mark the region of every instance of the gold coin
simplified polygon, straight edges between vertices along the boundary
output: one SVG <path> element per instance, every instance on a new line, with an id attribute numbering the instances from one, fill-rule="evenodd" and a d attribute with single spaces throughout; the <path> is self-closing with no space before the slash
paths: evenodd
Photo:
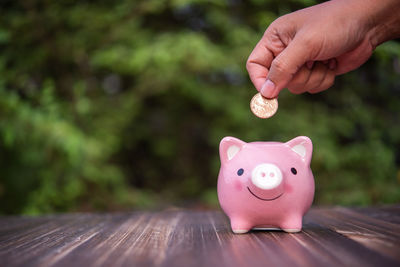
<path id="1" fill-rule="evenodd" d="M 273 116 L 276 112 L 278 108 L 278 103 L 277 98 L 272 99 L 268 99 L 264 97 L 259 93 L 257 93 L 252 99 L 250 103 L 250 107 L 252 112 L 258 117 L 261 118 L 269 118 Z"/>

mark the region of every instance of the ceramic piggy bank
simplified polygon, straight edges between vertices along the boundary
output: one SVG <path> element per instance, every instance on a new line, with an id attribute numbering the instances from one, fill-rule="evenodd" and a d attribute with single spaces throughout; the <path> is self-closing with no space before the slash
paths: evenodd
<path id="1" fill-rule="evenodd" d="M 302 218 L 311 205 L 314 197 L 314 180 L 310 165 L 312 154 L 312 142 L 308 137 L 300 136 L 285 143 L 273 142 L 257 142 L 247 143 L 233 137 L 224 137 L 220 144 L 220 151 L 221 167 L 218 179 L 218 197 L 221 207 L 230 219 L 231 226 L 233 233 L 245 233 L 252 229 L 281 229 L 287 232 L 299 232 L 302 228 Z"/>

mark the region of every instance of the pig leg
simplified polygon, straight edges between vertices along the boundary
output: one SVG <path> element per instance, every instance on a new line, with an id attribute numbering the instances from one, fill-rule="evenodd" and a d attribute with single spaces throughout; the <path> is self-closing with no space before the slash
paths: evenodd
<path id="1" fill-rule="evenodd" d="M 245 220 L 236 218 L 232 218 L 230 219 L 232 231 L 236 234 L 241 234 L 246 233 L 254 226 Z"/>
<path id="2" fill-rule="evenodd" d="M 284 231 L 289 233 L 293 233 L 300 232 L 302 228 L 302 216 L 293 214 L 293 215 L 286 217 L 282 222 L 279 227 Z"/>

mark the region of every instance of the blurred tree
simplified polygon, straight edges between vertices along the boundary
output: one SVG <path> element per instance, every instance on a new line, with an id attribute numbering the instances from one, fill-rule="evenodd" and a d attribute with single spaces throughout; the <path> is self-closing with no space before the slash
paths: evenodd
<path id="1" fill-rule="evenodd" d="M 359 70 L 341 77 L 333 88 L 321 94 L 296 96 L 284 91 L 280 97 L 280 109 L 272 119 L 258 120 L 249 111 L 248 103 L 255 90 L 247 77 L 245 61 L 267 26 L 278 16 L 315 3 L 310 0 L 279 1 L 275 0 L 176 0 L 119 1 L 28 0 L 24 1 L 3 1 L 0 5 L 0 161 L 0 213 L 21 213 L 34 214 L 47 212 L 89 210 L 119 210 L 193 201 L 217 206 L 216 181 L 219 166 L 218 143 L 223 136 L 232 135 L 247 141 L 264 140 L 286 141 L 298 135 L 308 135 L 314 142 L 313 169 L 317 184 L 316 204 L 366 204 L 399 202 L 400 122 L 400 44 L 394 40 L 379 47 L 371 60 Z"/>

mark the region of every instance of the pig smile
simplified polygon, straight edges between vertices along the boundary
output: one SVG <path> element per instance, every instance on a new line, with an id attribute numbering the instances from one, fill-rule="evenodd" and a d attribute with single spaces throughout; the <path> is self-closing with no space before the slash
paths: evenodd
<path id="1" fill-rule="evenodd" d="M 266 199 L 258 197 L 258 196 L 251 191 L 249 187 L 247 187 L 248 191 L 254 196 L 259 199 L 265 201 L 270 201 L 275 200 L 282 196 L 284 194 L 282 193 L 276 197 L 270 199 Z"/>

